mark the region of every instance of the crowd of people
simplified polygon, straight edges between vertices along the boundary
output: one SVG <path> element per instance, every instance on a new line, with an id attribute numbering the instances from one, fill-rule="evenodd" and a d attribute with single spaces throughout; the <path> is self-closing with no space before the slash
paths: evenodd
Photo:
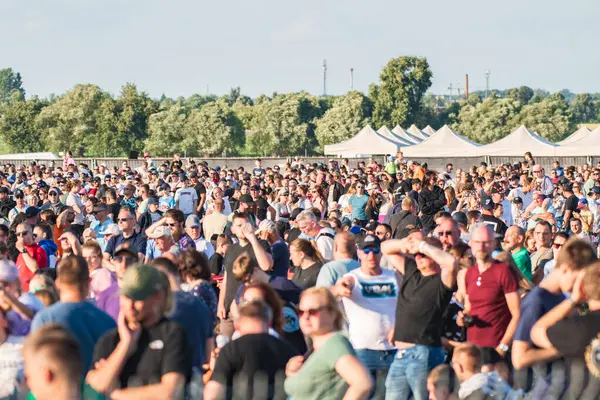
<path id="1" fill-rule="evenodd" d="M 448 164 L 442 171 L 403 157 L 401 152 L 381 163 L 332 160 L 325 164 L 308 164 L 297 158 L 273 167 L 264 167 L 258 158 L 253 169 L 221 167 L 175 157 L 156 164 L 147 152 L 140 167 L 132 168 L 125 160 L 120 167 L 78 165 L 68 152 L 61 167 L 33 163 L 0 167 L 0 399 L 79 399 L 399 399 L 600 399 L 600 164 L 562 167 L 557 161 L 548 172 L 527 153 L 521 163 L 492 166 L 482 163 L 465 171 Z"/>

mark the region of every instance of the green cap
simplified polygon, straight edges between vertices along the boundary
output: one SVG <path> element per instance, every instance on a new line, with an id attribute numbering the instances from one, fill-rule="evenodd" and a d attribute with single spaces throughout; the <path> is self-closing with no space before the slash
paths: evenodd
<path id="1" fill-rule="evenodd" d="M 162 290 L 165 286 L 165 280 L 161 272 L 152 266 L 148 265 L 135 265 L 128 268 L 122 279 L 121 286 L 121 294 L 126 296 L 136 301 L 142 301 Z"/>

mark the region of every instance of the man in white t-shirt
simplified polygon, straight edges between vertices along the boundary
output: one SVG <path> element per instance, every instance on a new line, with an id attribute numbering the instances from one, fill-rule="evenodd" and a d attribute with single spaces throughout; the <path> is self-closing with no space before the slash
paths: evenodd
<path id="1" fill-rule="evenodd" d="M 178 209 L 184 213 L 186 217 L 194 213 L 197 207 L 198 201 L 198 197 L 197 193 L 194 188 L 189 186 L 189 181 L 188 177 L 184 175 L 180 177 L 184 187 L 180 187 L 176 192 L 174 198 Z"/>
<path id="2" fill-rule="evenodd" d="M 361 264 L 359 268 L 353 270 L 344 275 L 332 289 L 333 293 L 342 298 L 342 302 L 349 325 L 348 330 L 349 339 L 359 359 L 372 374 L 379 397 L 383 397 L 380 391 L 385 389 L 384 384 L 386 376 L 394 357 L 396 350 L 387 337 L 390 331 L 394 328 L 396 304 L 400 285 L 395 271 L 381 268 L 381 241 L 376 235 L 367 235 L 358 243 L 358 256 Z"/>

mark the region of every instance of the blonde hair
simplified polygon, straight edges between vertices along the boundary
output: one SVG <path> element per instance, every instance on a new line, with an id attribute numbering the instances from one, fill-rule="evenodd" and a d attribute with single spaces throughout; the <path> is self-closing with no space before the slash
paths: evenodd
<path id="1" fill-rule="evenodd" d="M 522 298 L 533 289 L 533 285 L 523 274 L 517 266 L 511 254 L 505 251 L 501 251 L 503 252 L 498 253 L 494 258 L 498 261 L 508 264 L 512 272 L 516 275 L 521 292 L 520 294 L 521 298 Z"/>
<path id="2" fill-rule="evenodd" d="M 290 245 L 290 249 L 293 248 L 297 251 L 304 253 L 306 257 L 307 257 L 316 262 L 323 263 L 324 259 L 317 247 L 315 241 L 311 241 L 303 239 L 295 239 Z"/>
<path id="3" fill-rule="evenodd" d="M 312 287 L 303 291 L 300 297 L 300 300 L 305 297 L 312 296 L 319 296 L 322 302 L 321 306 L 329 310 L 334 316 L 334 320 L 333 325 L 335 331 L 339 331 L 343 329 L 344 321 L 344 317 L 337 300 L 333 294 L 331 293 L 329 289 L 322 287 Z"/>

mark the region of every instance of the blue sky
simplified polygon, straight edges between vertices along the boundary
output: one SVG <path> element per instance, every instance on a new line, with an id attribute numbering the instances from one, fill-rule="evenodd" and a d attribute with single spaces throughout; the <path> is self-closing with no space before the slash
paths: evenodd
<path id="1" fill-rule="evenodd" d="M 157 0 L 0 0 L 0 68 L 10 67 L 22 73 L 26 92 L 43 96 L 66 91 L 78 83 L 92 82 L 115 94 L 128 80 L 157 98 L 163 93 L 173 97 L 198 93 L 226 94 L 232 86 L 240 86 L 243 93 L 251 95 L 306 90 L 314 94 L 322 93 L 321 62 L 326 57 L 328 65 L 328 94 L 343 94 L 350 86 L 349 68 L 355 68 L 355 89 L 366 91 L 369 84 L 378 80 L 379 71 L 389 59 L 403 55 L 427 56 L 434 75 L 431 91 L 448 94 L 447 85 L 464 87 L 464 74 L 469 73 L 471 90 L 485 89 L 484 70 L 491 70 L 491 87 L 503 89 L 523 85 L 555 91 L 566 88 L 576 92 L 600 92 L 598 39 L 600 35 L 600 2 L 596 0 L 561 1 L 557 0 L 452 1 L 306 0 L 299 2 L 267 0 L 243 1 Z"/>

